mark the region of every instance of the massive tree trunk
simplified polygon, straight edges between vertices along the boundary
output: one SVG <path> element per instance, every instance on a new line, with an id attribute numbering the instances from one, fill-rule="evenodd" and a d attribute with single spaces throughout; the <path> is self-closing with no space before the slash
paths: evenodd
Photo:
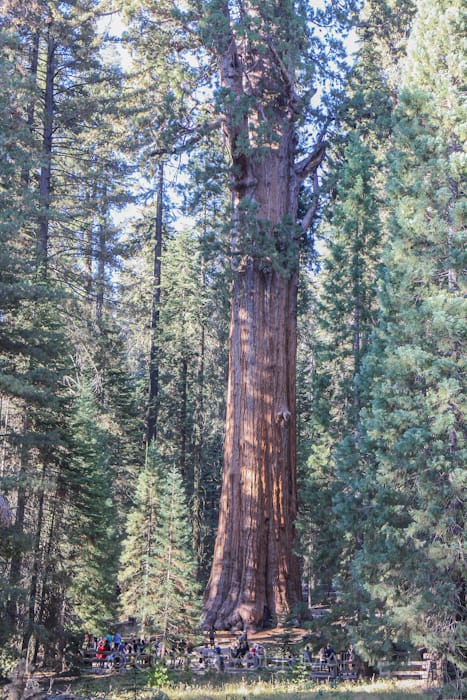
<path id="1" fill-rule="evenodd" d="M 245 626 L 257 627 L 270 619 L 276 620 L 300 600 L 300 585 L 298 561 L 293 552 L 295 518 L 296 514 L 295 437 L 295 330 L 296 273 L 287 280 L 277 272 L 260 270 L 257 262 L 251 261 L 235 280 L 232 307 L 230 344 L 230 362 L 224 464 L 224 474 L 218 533 L 207 600 L 208 622 L 214 621 L 218 627 Z"/>
<path id="2" fill-rule="evenodd" d="M 322 157 L 321 147 L 299 164 L 295 164 L 297 101 L 286 67 L 292 68 L 292 52 L 286 59 L 276 51 L 270 35 L 265 35 L 260 46 L 253 46 L 232 28 L 231 34 L 224 32 L 219 58 L 221 81 L 226 94 L 224 128 L 229 141 L 232 160 L 233 224 L 232 253 L 235 264 L 232 301 L 229 356 L 229 372 L 223 478 L 219 523 L 212 568 L 205 599 L 205 622 L 219 628 L 258 627 L 267 622 L 277 623 L 301 598 L 299 564 L 294 552 L 294 524 L 297 507 L 296 470 L 296 313 L 299 227 L 296 222 L 298 194 L 301 179 L 315 170 Z M 223 10 L 230 27 L 234 27 L 225 4 Z M 257 17 L 261 9 L 258 5 L 250 11 Z"/>

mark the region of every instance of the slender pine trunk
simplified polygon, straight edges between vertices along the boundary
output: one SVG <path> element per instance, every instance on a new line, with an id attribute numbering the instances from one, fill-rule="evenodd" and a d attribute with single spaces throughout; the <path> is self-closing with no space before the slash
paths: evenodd
<path id="1" fill-rule="evenodd" d="M 146 441 L 148 445 L 157 439 L 157 429 L 159 382 L 158 343 L 157 336 L 159 323 L 160 303 L 161 267 L 163 215 L 163 195 L 164 181 L 163 162 L 159 166 L 158 193 L 155 234 L 154 257 L 152 301 L 151 320 L 151 334 L 149 368 L 149 389 L 146 424 Z"/>
<path id="2" fill-rule="evenodd" d="M 51 174 L 53 135 L 54 112 L 54 85 L 56 64 L 55 60 L 56 42 L 50 27 L 49 26 L 47 42 L 46 70 L 45 83 L 43 129 L 43 164 L 40 170 L 39 192 L 40 202 L 39 229 L 37 247 L 37 255 L 40 269 L 44 275 L 48 266 L 50 197 L 51 193 Z"/>

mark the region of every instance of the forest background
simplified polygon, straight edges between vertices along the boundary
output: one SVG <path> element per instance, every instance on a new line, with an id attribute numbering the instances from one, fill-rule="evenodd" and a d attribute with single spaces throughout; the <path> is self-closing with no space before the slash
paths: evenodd
<path id="1" fill-rule="evenodd" d="M 0 179 L 0 665 L 4 670 L 18 653 L 57 661 L 72 634 L 105 632 L 121 615 L 134 615 L 145 632 L 184 633 L 200 620 L 202 592 L 209 578 L 219 512 L 226 399 L 230 295 L 239 251 L 232 242 L 229 144 L 220 126 L 230 95 L 216 80 L 210 48 L 223 30 L 219 2 L 124 1 L 116 8 L 97 0 L 2 0 L 0 23 Z M 297 89 L 303 109 L 297 128 L 297 153 L 320 147 L 320 160 L 300 190 L 294 253 L 300 261 L 297 318 L 296 424 L 299 507 L 295 548 L 300 558 L 302 583 L 311 603 L 332 600 L 332 633 L 337 647 L 353 641 L 368 661 L 397 648 L 424 647 L 465 668 L 465 477 L 464 392 L 465 290 L 462 275 L 466 118 L 461 96 L 465 73 L 464 8 L 459 0 L 366 0 L 360 3 L 335 1 L 327 4 L 276 2 L 228 3 L 238 31 L 276 58 L 284 86 L 291 92 L 288 74 L 275 47 L 290 40 L 278 30 L 287 25 L 301 37 Z M 102 20 L 118 9 L 127 28 L 122 38 L 102 32 Z M 261 250 L 261 264 L 271 264 L 272 252 L 253 234 L 239 245 Z M 133 60 L 121 67 L 121 45 Z M 292 617 L 305 620 L 306 603 Z M 291 275 L 287 255 L 281 274 Z M 349 31 L 355 53 L 347 56 Z"/>

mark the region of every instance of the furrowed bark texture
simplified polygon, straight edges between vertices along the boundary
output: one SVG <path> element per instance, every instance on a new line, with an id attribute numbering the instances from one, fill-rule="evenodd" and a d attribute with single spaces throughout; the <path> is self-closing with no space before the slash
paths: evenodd
<path id="1" fill-rule="evenodd" d="M 276 273 L 262 273 L 255 264 L 251 264 L 236 278 L 232 306 L 230 348 L 231 352 L 227 409 L 224 474 L 218 532 L 206 605 L 208 622 L 213 620 L 218 627 L 259 627 L 269 619 L 276 620 L 300 600 L 299 563 L 292 552 L 296 511 L 295 441 L 295 326 L 296 278 L 287 280 Z"/>
<path id="2" fill-rule="evenodd" d="M 259 48 L 235 30 L 227 5 L 220 2 L 230 33 L 224 30 L 218 46 L 221 83 L 229 97 L 225 111 L 224 128 L 231 152 L 233 209 L 232 250 L 235 266 L 232 295 L 227 408 L 224 454 L 224 469 L 219 521 L 211 574 L 205 597 L 205 623 L 219 628 L 257 628 L 268 622 L 277 623 L 302 599 L 298 559 L 293 553 L 297 504 L 296 466 L 296 309 L 298 272 L 297 205 L 300 182 L 317 167 L 322 158 L 321 148 L 297 166 L 294 162 L 296 138 L 297 99 L 288 69 L 293 70 L 292 54 L 276 51 L 269 33 L 265 33 Z M 261 25 L 261 4 L 247 3 L 250 13 Z"/>

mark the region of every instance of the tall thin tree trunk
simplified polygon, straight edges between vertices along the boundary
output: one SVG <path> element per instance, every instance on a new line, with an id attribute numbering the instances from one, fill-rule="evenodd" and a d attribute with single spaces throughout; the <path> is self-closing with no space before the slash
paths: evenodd
<path id="1" fill-rule="evenodd" d="M 23 648 L 28 648 L 33 634 L 34 626 L 36 621 L 37 601 L 40 571 L 41 567 L 41 545 L 43 521 L 45 497 L 44 485 L 46 473 L 46 462 L 44 458 L 39 489 L 36 526 L 34 539 L 32 569 L 28 598 L 28 620 L 23 637 Z M 31 662 L 33 655 L 31 653 Z"/>
<path id="2" fill-rule="evenodd" d="M 18 628 L 18 611 L 20 595 L 20 588 L 22 579 L 23 557 L 23 546 L 21 539 L 24 532 L 27 495 L 26 484 L 26 480 L 28 472 L 29 458 L 28 438 L 29 422 L 26 407 L 24 410 L 22 431 L 23 439 L 21 447 L 20 462 L 20 467 L 18 475 L 18 484 L 16 510 L 14 527 L 15 537 L 19 541 L 13 548 L 10 561 L 9 582 L 9 598 L 7 603 L 6 612 L 7 621 L 12 628 Z"/>
<path id="3" fill-rule="evenodd" d="M 187 467 L 187 390 L 188 368 L 188 362 L 184 354 L 181 361 L 180 376 L 180 415 L 179 419 L 180 431 L 180 452 L 179 463 L 181 476 L 186 485 L 188 480 Z"/>
<path id="4" fill-rule="evenodd" d="M 83 262 L 85 281 L 86 300 L 92 309 L 93 285 L 93 269 L 94 247 L 94 230 L 93 221 L 90 221 L 83 234 L 83 245 L 84 251 L 83 258 Z M 86 193 L 86 209 L 90 209 L 90 203 L 96 201 L 95 185 L 94 184 L 92 193 L 88 190 Z"/>
<path id="5" fill-rule="evenodd" d="M 9 426 L 9 418 L 10 402 L 8 397 L 0 396 L 0 428 L 2 435 L 2 443 L 0 451 L 0 478 L 3 478 L 5 470 L 5 466 L 7 451 L 7 444 L 8 446 L 7 438 Z"/>
<path id="6" fill-rule="evenodd" d="M 39 51 L 40 31 L 36 30 L 32 37 L 32 43 L 30 49 L 30 65 L 29 70 L 34 88 L 37 82 L 38 63 Z M 33 130 L 34 124 L 36 97 L 32 95 L 27 108 L 27 124 L 31 133 Z M 21 179 L 26 188 L 30 182 L 30 166 L 28 162 L 22 167 Z"/>
<path id="7" fill-rule="evenodd" d="M 39 187 L 40 203 L 39 228 L 37 249 L 39 265 L 39 269 L 46 272 L 48 265 L 49 231 L 49 218 L 51 183 L 52 146 L 53 138 L 54 106 L 55 53 L 56 45 L 50 26 L 48 31 L 46 65 L 44 109 L 43 132 L 43 156 L 44 162 L 41 167 Z"/>
<path id="8" fill-rule="evenodd" d="M 97 263 L 96 282 L 96 317 L 98 324 L 102 320 L 105 292 L 105 277 L 107 257 L 107 225 L 104 205 L 100 210 L 98 225 Z M 105 203 L 107 196 L 107 187 L 104 185 L 102 196 L 102 202 Z"/>
<path id="9" fill-rule="evenodd" d="M 360 371 L 361 357 L 361 302 L 360 295 L 356 294 L 354 297 L 353 322 L 353 340 L 354 368 L 353 373 L 355 379 Z M 355 440 L 358 445 L 360 438 L 360 391 L 358 383 L 354 381 L 352 389 L 353 413 L 353 428 Z"/>
<path id="10" fill-rule="evenodd" d="M 149 621 L 149 617 L 147 612 L 148 592 L 149 581 L 151 574 L 151 560 L 153 555 L 152 550 L 152 539 L 153 531 L 156 525 L 156 518 L 154 496 L 154 486 L 152 482 L 150 488 L 150 493 L 148 498 L 149 516 L 146 528 L 146 547 L 144 557 L 144 571 L 142 585 L 143 612 L 140 623 L 140 632 L 141 638 L 145 639 Z"/>
<path id="11" fill-rule="evenodd" d="M 153 281 L 151 321 L 151 333 L 149 367 L 149 390 L 146 425 L 146 442 L 156 441 L 157 435 L 158 402 L 159 384 L 158 347 L 157 337 L 159 320 L 161 273 L 162 237 L 163 219 L 163 192 L 164 182 L 163 163 L 159 162 L 158 192 L 155 235 Z"/>
<path id="12" fill-rule="evenodd" d="M 203 308 L 199 332 L 200 341 L 199 354 L 199 360 L 197 378 L 197 401 L 195 427 L 194 462 L 192 507 L 193 550 L 195 554 L 198 566 L 198 574 L 204 558 L 204 551 L 202 539 L 202 523 L 203 517 L 202 508 L 203 502 L 201 493 L 202 487 L 203 454 L 204 440 L 204 395 L 205 389 L 204 385 L 205 381 L 205 327 L 204 310 Z M 206 276 L 204 263 L 202 263 L 201 278 L 201 288 L 204 296 L 206 286 Z"/>
<path id="13" fill-rule="evenodd" d="M 57 489 L 54 499 L 48 531 L 42 566 L 42 576 L 41 593 L 37 608 L 37 624 L 43 625 L 46 611 L 46 598 L 47 588 L 51 565 L 52 553 L 56 544 L 56 540 L 57 532 L 55 528 L 55 522 L 62 522 L 64 500 L 59 496 L 59 489 Z M 34 666 L 37 662 L 40 644 L 39 636 L 36 635 L 32 660 Z"/>

